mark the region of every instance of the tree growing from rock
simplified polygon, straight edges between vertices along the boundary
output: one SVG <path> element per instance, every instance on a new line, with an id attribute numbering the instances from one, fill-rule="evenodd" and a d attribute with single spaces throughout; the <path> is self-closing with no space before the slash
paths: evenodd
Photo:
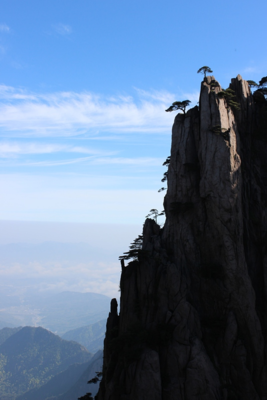
<path id="1" fill-rule="evenodd" d="M 165 166 L 167 166 L 168 167 L 170 163 L 171 156 L 168 156 L 162 165 Z"/>
<path id="2" fill-rule="evenodd" d="M 236 98 L 235 91 L 230 88 L 225 89 L 227 90 L 221 89 L 223 90 L 219 92 L 218 95 L 219 98 L 223 98 L 226 100 L 227 104 L 227 106 L 237 110 L 240 110 L 240 106 L 238 102 L 236 102 Z"/>
<path id="3" fill-rule="evenodd" d="M 267 85 L 267 76 L 263 77 L 259 82 L 259 86 L 262 87 L 266 87 Z"/>
<path id="4" fill-rule="evenodd" d="M 258 87 L 259 86 L 255 81 L 251 80 L 247 80 L 248 83 L 250 87 Z"/>
<path id="5" fill-rule="evenodd" d="M 259 84 L 252 80 L 247 80 L 248 83 L 251 89 L 254 88 L 256 89 L 253 93 L 254 100 L 257 102 L 264 102 L 267 98 L 267 76 L 264 76 L 259 82 Z"/>
<path id="6" fill-rule="evenodd" d="M 101 379 L 103 375 L 103 373 L 101 372 L 95 372 L 96 374 L 97 375 L 86 383 L 91 384 L 91 383 L 95 384 L 100 381 L 101 381 Z"/>
<path id="7" fill-rule="evenodd" d="M 206 74 L 208 73 L 212 73 L 213 72 L 210 67 L 206 66 L 204 66 L 200 68 L 197 72 L 198 73 L 203 73 L 205 78 L 206 78 Z"/>
<path id="8" fill-rule="evenodd" d="M 149 213 L 146 217 L 147 218 L 152 217 L 155 221 L 157 224 L 157 218 L 160 216 L 164 215 L 165 213 L 163 210 L 160 214 L 157 209 L 151 209 Z"/>
<path id="9" fill-rule="evenodd" d="M 171 106 L 167 109 L 164 111 L 168 112 L 180 110 L 183 111 L 184 115 L 186 113 L 186 109 L 189 105 L 192 102 L 189 100 L 185 100 L 183 101 L 179 101 L 173 102 Z"/>
<path id="10" fill-rule="evenodd" d="M 259 86 L 258 84 L 259 89 L 257 91 L 261 93 L 264 97 L 266 101 L 267 97 L 267 76 L 263 77 L 259 82 Z"/>
<path id="11" fill-rule="evenodd" d="M 163 179 L 162 177 L 161 182 L 163 182 L 167 181 L 168 175 L 168 171 L 166 171 L 163 175 Z"/>
<path id="12" fill-rule="evenodd" d="M 170 158 L 172 157 L 168 156 L 162 165 L 168 167 L 170 163 Z M 164 174 L 162 180 L 161 178 L 161 182 L 163 182 L 167 181 L 168 172 L 167 170 Z M 165 190 L 167 189 L 163 187 L 159 189 L 158 192 L 160 192 Z"/>
<path id="13" fill-rule="evenodd" d="M 78 398 L 78 400 L 93 400 L 92 393 L 88 393 L 83 396 Z"/>
<path id="14" fill-rule="evenodd" d="M 129 251 L 123 253 L 123 255 L 119 257 L 119 260 L 128 260 L 132 259 L 134 261 L 138 261 L 138 258 L 142 253 L 143 235 L 139 235 L 131 244 L 129 247 Z"/>

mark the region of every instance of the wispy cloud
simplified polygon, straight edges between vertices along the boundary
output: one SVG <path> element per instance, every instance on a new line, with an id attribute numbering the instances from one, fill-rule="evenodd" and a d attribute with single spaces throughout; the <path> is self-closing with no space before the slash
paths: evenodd
<path id="1" fill-rule="evenodd" d="M 68 35 L 72 33 L 72 29 L 71 26 L 65 24 L 59 23 L 54 25 L 53 26 L 53 27 L 58 34 L 63 35 L 63 36 Z"/>
<path id="2" fill-rule="evenodd" d="M 135 88 L 135 89 L 139 94 L 141 97 L 152 100 L 161 102 L 162 103 L 166 104 L 174 102 L 176 100 L 176 96 L 174 94 L 164 91 L 158 91 L 154 90 L 150 91 L 146 91 L 138 88 Z"/>
<path id="3" fill-rule="evenodd" d="M 156 90 L 147 91 L 137 88 L 134 89 L 139 93 L 139 95 L 142 97 L 146 99 L 163 103 L 167 105 L 171 105 L 174 101 L 187 99 L 191 101 L 193 106 L 199 101 L 199 91 L 191 92 L 193 93 L 185 92 L 180 92 L 179 96 L 169 92 L 165 91 L 154 91 Z"/>
<path id="4" fill-rule="evenodd" d="M 87 161 L 91 158 L 89 157 L 83 157 L 79 158 L 65 159 L 60 160 L 48 161 L 49 160 L 42 161 L 38 161 L 32 162 L 26 161 L 19 163 L 13 163 L 13 166 L 19 166 L 38 167 L 53 167 L 66 165 L 75 164 Z"/>
<path id="5" fill-rule="evenodd" d="M 199 101 L 199 97 L 200 95 L 199 91 L 196 91 L 191 93 L 185 92 L 182 94 L 184 98 L 184 99 L 188 100 L 187 99 L 191 101 L 192 103 L 192 105 L 194 105 Z"/>
<path id="6" fill-rule="evenodd" d="M 256 73 L 260 72 L 259 69 L 260 68 L 254 67 L 250 67 L 252 66 L 244 68 L 243 72 L 248 73 Z"/>
<path id="7" fill-rule="evenodd" d="M 141 165 L 148 166 L 157 166 L 161 165 L 163 159 L 159 158 L 125 158 L 121 157 L 121 158 L 116 157 L 110 158 L 112 157 L 106 157 L 104 158 L 96 158 L 92 160 L 93 165 L 94 164 L 109 164 L 128 165 L 143 166 Z"/>
<path id="8" fill-rule="evenodd" d="M 57 152 L 62 150 L 62 146 L 52 145 L 46 144 L 42 145 L 34 144 L 36 143 L 25 144 L 15 143 L 11 143 L 5 142 L 7 143 L 0 143 L 0 157 L 7 157 L 19 155 L 24 154 L 45 154 L 50 153 Z"/>
<path id="9" fill-rule="evenodd" d="M 0 23 L 0 32 L 8 32 L 6 33 L 10 32 L 10 28 L 6 24 L 2 23 L 1 25 Z"/>
<path id="10" fill-rule="evenodd" d="M 120 96 L 109 98 L 105 96 L 87 92 L 78 93 L 72 92 L 64 92 L 45 94 L 31 93 L 25 90 L 1 85 L 0 90 L 0 128 L 2 134 L 39 137 L 46 136 L 73 136 L 83 134 L 91 130 L 114 133 L 139 132 L 168 133 L 174 117 L 165 112 L 166 107 L 169 106 L 169 100 L 175 98 L 173 94 L 153 92 L 150 97 L 148 92 L 139 91 L 137 100 L 127 96 Z"/>
<path id="11" fill-rule="evenodd" d="M 0 157 L 6 157 L 31 154 L 35 155 L 40 154 L 48 154 L 61 152 L 68 153 L 80 153 L 94 155 L 111 155 L 113 152 L 106 152 L 93 149 L 87 147 L 77 146 L 71 146 L 55 144 L 24 143 L 0 142 Z"/>
<path id="12" fill-rule="evenodd" d="M 0 159 L 7 159 L 7 161 L 0 161 L 0 166 L 25 167 L 54 167 L 73 164 L 82 163 L 86 162 L 87 164 L 96 165 L 120 165 L 142 167 L 158 167 L 162 162 L 162 158 L 134 158 L 112 157 L 97 157 L 92 151 L 92 155 L 85 157 L 50 160 L 36 161 L 23 160 L 18 159 L 17 155 L 32 155 L 49 154 L 59 151 L 66 152 L 76 152 L 74 148 L 70 149 L 58 146 L 58 148 L 48 145 L 38 149 L 38 146 L 32 146 L 32 148 L 20 149 L 18 145 L 18 152 L 14 149 L 10 150 L 8 145 L 5 147 L 0 145 Z"/>

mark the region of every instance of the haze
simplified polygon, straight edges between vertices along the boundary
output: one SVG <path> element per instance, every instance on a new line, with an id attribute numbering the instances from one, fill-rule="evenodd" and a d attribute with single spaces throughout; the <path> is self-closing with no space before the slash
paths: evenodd
<path id="1" fill-rule="evenodd" d="M 209 0 L 205 2 L 149 1 L 78 1 L 61 0 L 33 1 L 8 0 L 0 3 L 0 61 L 1 65 L 0 92 L 0 221 L 0 273 L 2 292 L 9 294 L 25 292 L 65 291 L 92 292 L 118 297 L 120 269 L 118 258 L 141 232 L 145 217 L 151 208 L 162 210 L 165 191 L 157 192 L 166 185 L 160 181 L 165 170 L 162 164 L 170 153 L 171 131 L 174 114 L 164 112 L 174 101 L 189 99 L 193 108 L 197 104 L 201 77 L 195 72 L 203 65 L 209 65 L 224 88 L 232 77 L 241 74 L 243 78 L 258 81 L 266 74 L 267 57 L 263 50 L 266 34 L 261 27 L 265 26 L 266 2 L 261 0 L 252 5 L 248 2 L 232 1 L 216 2 Z"/>

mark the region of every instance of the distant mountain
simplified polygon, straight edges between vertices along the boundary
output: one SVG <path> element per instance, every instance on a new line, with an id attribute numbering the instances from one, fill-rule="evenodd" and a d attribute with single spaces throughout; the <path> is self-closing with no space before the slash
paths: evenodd
<path id="1" fill-rule="evenodd" d="M 13 324 L 7 321 L 0 320 L 0 329 L 7 327 L 12 328 L 17 327 L 15 326 L 19 324 Z"/>
<path id="2" fill-rule="evenodd" d="M 5 342 L 8 338 L 17 332 L 21 329 L 22 329 L 22 327 L 12 328 L 4 327 L 6 328 L 1 329 L 0 332 L 0 345 Z"/>
<path id="3" fill-rule="evenodd" d="M 103 361 L 103 351 L 97 352 L 87 368 L 83 373 L 76 383 L 67 391 L 64 394 L 53 400 L 75 400 L 79 397 L 86 394 L 87 392 L 91 392 L 94 397 L 98 391 L 99 383 L 93 384 L 87 384 L 88 380 L 92 379 L 98 371 L 102 371 Z"/>
<path id="4" fill-rule="evenodd" d="M 89 352 L 95 353 L 99 350 L 103 349 L 103 343 L 105 334 L 106 326 L 106 318 L 94 324 L 86 326 L 66 332 L 62 337 L 63 339 L 76 341 L 86 347 Z"/>
<path id="5" fill-rule="evenodd" d="M 64 340 L 51 332 L 42 328 L 24 327 L 4 341 L 0 346 L 0 400 L 14 400 L 16 396 L 20 395 L 30 390 L 41 386 L 48 382 L 52 377 L 64 371 L 73 364 L 78 363 L 86 363 L 92 358 L 92 354 L 84 347 L 77 343 Z"/>
<path id="6" fill-rule="evenodd" d="M 82 364 L 73 364 L 64 371 L 51 378 L 48 382 L 37 389 L 34 389 L 16 398 L 16 400 L 46 400 L 50 399 L 57 400 L 77 400 L 79 396 L 81 396 L 89 391 L 94 395 L 97 393 L 99 384 L 94 384 L 88 385 L 87 381 L 94 377 L 96 371 L 102 370 L 103 352 L 99 350 L 90 361 Z"/>
<path id="7" fill-rule="evenodd" d="M 52 296 L 45 301 L 42 307 L 42 313 L 44 316 L 41 321 L 41 325 L 53 331 L 53 332 L 64 333 L 72 329 L 91 324 L 108 317 L 110 305 L 110 298 L 101 294 L 93 293 L 63 292 Z"/>
<path id="8" fill-rule="evenodd" d="M 61 335 L 70 330 L 85 326 L 107 318 L 109 312 L 110 302 L 110 298 L 100 294 L 92 293 L 66 292 L 55 294 L 48 293 L 44 294 L 34 294 L 25 296 L 12 296 L 0 295 L 1 303 L 0 320 L 6 321 L 6 325 L 0 325 L 0 328 L 5 326 L 12 327 L 29 325 L 32 326 L 41 326 Z"/>

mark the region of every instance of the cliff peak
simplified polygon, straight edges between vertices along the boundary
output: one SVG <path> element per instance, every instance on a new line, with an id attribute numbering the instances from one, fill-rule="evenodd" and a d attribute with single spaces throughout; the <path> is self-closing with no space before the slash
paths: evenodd
<path id="1" fill-rule="evenodd" d="M 168 187 L 164 202 L 166 221 L 162 229 L 153 221 L 148 219 L 144 224 L 142 257 L 122 269 L 120 316 L 111 313 L 107 325 L 105 344 L 103 378 L 97 400 L 179 400 L 239 400 L 267 400 L 267 315 L 266 311 L 267 289 L 267 219 L 267 101 L 252 94 L 248 84 L 239 74 L 225 91 L 212 75 L 204 78 L 201 87 L 199 106 L 175 117 L 172 133 L 171 155 L 168 170 Z"/>

